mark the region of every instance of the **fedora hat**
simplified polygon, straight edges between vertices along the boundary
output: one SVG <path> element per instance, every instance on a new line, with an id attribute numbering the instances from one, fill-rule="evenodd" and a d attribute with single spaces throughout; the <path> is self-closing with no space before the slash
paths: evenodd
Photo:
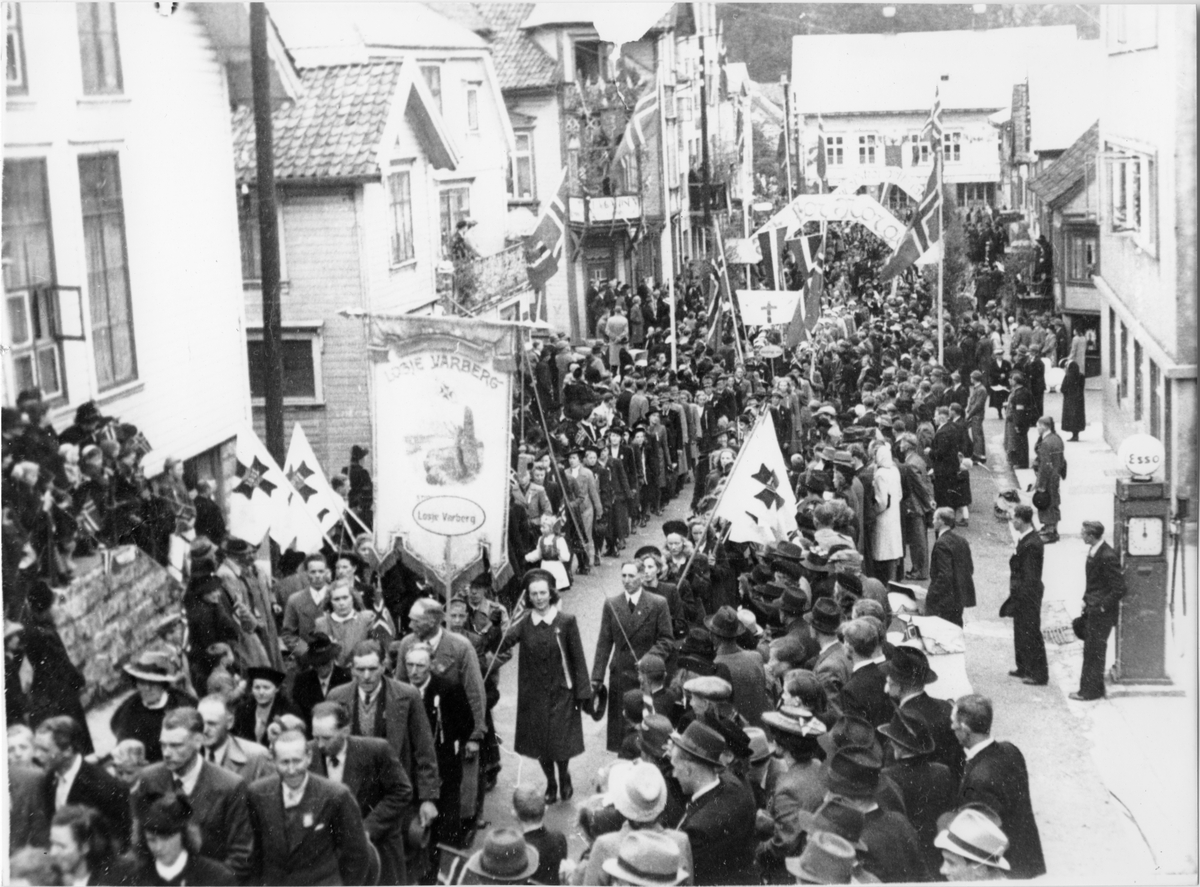
<path id="1" fill-rule="evenodd" d="M 690 656 L 705 659 L 711 662 L 715 655 L 715 648 L 710 633 L 705 629 L 694 627 L 689 630 L 679 650 L 680 656 Z"/>
<path id="2" fill-rule="evenodd" d="M 343 646 L 338 642 L 333 640 L 324 632 L 316 631 L 310 635 L 307 646 L 307 650 L 298 660 L 303 667 L 315 667 L 326 664 L 339 656 Z"/>
<path id="3" fill-rule="evenodd" d="M 749 761 L 752 765 L 760 763 L 772 756 L 771 744 L 765 731 L 761 728 L 752 726 L 742 728 L 749 740 L 750 750 Z"/>
<path id="4" fill-rule="evenodd" d="M 713 701 L 722 702 L 731 700 L 733 693 L 732 683 L 715 675 L 693 677 L 683 683 L 684 692 L 694 696 Z"/>
<path id="5" fill-rule="evenodd" d="M 779 542 L 767 549 L 767 560 L 788 560 L 798 562 L 803 559 L 804 553 L 803 549 L 795 543 L 785 540 Z"/>
<path id="6" fill-rule="evenodd" d="M 762 638 L 764 631 L 758 623 L 757 617 L 753 611 L 743 607 L 739 607 L 736 612 L 737 616 L 739 620 L 748 632 L 757 638 Z"/>
<path id="7" fill-rule="evenodd" d="M 233 555 L 244 555 L 255 551 L 256 547 L 249 542 L 234 536 L 228 536 L 221 544 L 222 549 L 228 554 Z"/>
<path id="8" fill-rule="evenodd" d="M 281 687 L 287 676 L 282 672 L 272 668 L 263 666 L 256 666 L 246 670 L 247 682 L 252 686 L 255 680 L 264 680 L 273 683 L 277 688 Z"/>
<path id="9" fill-rule="evenodd" d="M 799 857 L 788 857 L 785 861 L 786 868 L 798 881 L 817 884 L 851 884 L 856 856 L 855 848 L 842 837 L 827 831 L 816 831 L 809 834 L 804 850 Z"/>
<path id="10" fill-rule="evenodd" d="M 723 757 L 728 751 L 727 742 L 719 732 L 699 721 L 692 721 L 682 735 L 674 731 L 669 738 L 672 743 L 695 758 L 717 766 L 723 765 Z"/>
<path id="11" fill-rule="evenodd" d="M 777 605 L 778 611 L 784 614 L 802 615 L 808 610 L 809 598 L 801 588 L 786 588 Z"/>
<path id="12" fill-rule="evenodd" d="M 177 679 L 177 674 L 172 659 L 163 651 L 144 651 L 131 663 L 125 665 L 123 670 L 137 680 L 167 684 L 173 684 Z"/>
<path id="13" fill-rule="evenodd" d="M 725 639 L 732 639 L 745 634 L 747 630 L 745 625 L 741 621 L 736 610 L 728 605 L 723 605 L 711 616 L 705 619 L 704 624 L 712 635 Z"/>
<path id="14" fill-rule="evenodd" d="M 539 855 L 537 850 L 527 844 L 522 834 L 514 828 L 500 827 L 492 830 L 487 834 L 482 848 L 471 856 L 466 864 L 467 870 L 495 881 L 514 882 L 527 880 L 539 866 Z"/>
<path id="15" fill-rule="evenodd" d="M 829 557 L 827 553 L 822 552 L 816 548 L 810 548 L 806 553 L 800 565 L 805 569 L 814 572 L 820 572 L 825 573 L 830 572 Z"/>
<path id="16" fill-rule="evenodd" d="M 842 610 L 832 598 L 823 597 L 815 601 L 811 611 L 805 614 L 805 618 L 816 631 L 831 635 L 835 634 L 841 623 Z"/>
<path id="17" fill-rule="evenodd" d="M 850 798 L 871 798 L 878 787 L 882 766 L 882 755 L 873 748 L 857 746 L 851 746 L 838 749 L 824 765 L 829 791 Z"/>
<path id="18" fill-rule="evenodd" d="M 620 845 L 617 856 L 606 859 L 602 864 L 604 871 L 614 879 L 621 882 L 648 887 L 680 884 L 686 879 L 689 873 L 682 863 L 680 851 L 675 841 L 665 835 L 646 831 L 632 831 L 625 836 Z"/>
<path id="19" fill-rule="evenodd" d="M 670 721 L 666 716 L 656 713 L 644 717 L 642 722 L 637 729 L 639 750 L 656 758 L 660 758 L 664 756 L 667 744 L 673 731 Z"/>
<path id="20" fill-rule="evenodd" d="M 905 645 L 896 645 L 887 661 L 880 666 L 881 672 L 899 682 L 910 684 L 928 684 L 938 681 L 938 675 L 929 667 L 927 655 L 916 647 Z"/>
<path id="21" fill-rule="evenodd" d="M 861 837 L 865 824 L 865 816 L 860 810 L 846 803 L 844 799 L 834 797 L 825 801 L 814 812 L 800 811 L 796 814 L 799 829 L 807 833 L 822 831 L 834 833 L 846 840 L 858 851 L 865 852 L 869 849 Z"/>
<path id="22" fill-rule="evenodd" d="M 657 766 L 645 761 L 621 761 L 616 762 L 610 769 L 607 794 L 615 809 L 629 821 L 643 823 L 655 821 L 665 808 L 667 800 L 667 787 L 662 773 Z"/>
<path id="23" fill-rule="evenodd" d="M 905 750 L 915 755 L 924 755 L 934 752 L 936 745 L 928 724 L 922 716 L 916 713 L 908 713 L 898 708 L 889 723 L 877 727 L 878 732 Z"/>
<path id="24" fill-rule="evenodd" d="M 1003 857 L 1009 846 L 1009 840 L 1000 828 L 984 814 L 977 809 L 968 808 L 959 810 L 947 827 L 935 837 L 934 846 L 976 862 L 1006 871 L 1010 871 L 1010 863 Z"/>

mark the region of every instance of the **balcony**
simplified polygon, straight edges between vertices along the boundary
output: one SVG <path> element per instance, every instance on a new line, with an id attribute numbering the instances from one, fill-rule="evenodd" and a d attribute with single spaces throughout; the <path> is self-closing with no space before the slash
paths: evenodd
<path id="1" fill-rule="evenodd" d="M 722 182 L 708 184 L 708 206 L 710 213 L 726 212 L 730 210 L 730 196 L 728 183 Z M 690 211 L 693 214 L 703 214 L 705 207 L 705 186 L 701 183 L 688 183 Z"/>
<path id="2" fill-rule="evenodd" d="M 475 314 L 485 311 L 492 306 L 510 299 L 517 294 L 529 288 L 522 244 L 517 243 L 491 255 L 456 261 L 453 274 L 439 275 L 437 292 L 440 297 L 447 297 L 470 313 Z"/>

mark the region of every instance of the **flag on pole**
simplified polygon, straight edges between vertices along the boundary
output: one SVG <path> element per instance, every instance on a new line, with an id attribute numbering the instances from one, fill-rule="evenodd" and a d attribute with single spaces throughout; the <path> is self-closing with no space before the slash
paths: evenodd
<path id="1" fill-rule="evenodd" d="M 783 232 L 781 228 L 770 228 L 759 233 L 758 237 L 766 286 L 767 289 L 781 289 L 783 283 L 781 269 L 781 241 Z"/>
<path id="2" fill-rule="evenodd" d="M 536 291 L 541 290 L 549 279 L 557 273 L 566 235 L 567 170 L 564 166 L 556 195 L 550 202 L 533 232 L 524 239 L 526 266 L 531 288 Z"/>
<path id="3" fill-rule="evenodd" d="M 612 156 L 610 166 L 620 165 L 626 157 L 644 148 L 652 138 L 657 137 L 660 127 L 660 118 L 659 99 L 656 78 L 651 78 L 644 84 L 642 93 L 635 105 L 620 142 Z"/>
<path id="4" fill-rule="evenodd" d="M 256 546 L 260 545 L 269 531 L 272 539 L 286 551 L 295 539 L 291 509 L 292 488 L 283 472 L 252 429 L 247 426 L 238 434 L 235 453 L 237 479 L 229 497 L 229 533 Z"/>
<path id="5" fill-rule="evenodd" d="M 818 124 L 817 153 L 816 164 L 817 176 L 821 183 L 823 192 L 826 176 L 826 150 L 825 135 L 822 116 L 818 113 L 817 118 Z"/>
<path id="6" fill-rule="evenodd" d="M 715 515 L 730 521 L 729 541 L 773 544 L 797 531 L 796 511 L 797 501 L 788 481 L 787 470 L 769 411 L 762 415 L 749 434 L 726 481 Z"/>
<path id="7" fill-rule="evenodd" d="M 806 284 L 809 277 L 817 269 L 820 252 L 820 235 L 803 235 L 785 240 L 786 246 L 796 262 L 801 283 Z"/>
<path id="8" fill-rule="evenodd" d="M 795 313 L 797 301 L 802 297 L 802 293 L 796 290 L 738 290 L 737 295 L 741 318 L 744 323 L 751 326 L 778 326 L 787 323 Z"/>
<path id="9" fill-rule="evenodd" d="M 925 123 L 921 132 L 921 137 L 929 139 L 931 149 L 935 152 L 940 152 L 943 139 L 943 129 L 941 117 L 942 109 L 940 98 L 940 82 L 935 88 L 935 97 L 929 117 Z"/>
<path id="10" fill-rule="evenodd" d="M 341 520 L 346 508 L 345 500 L 332 489 L 300 424 L 295 423 L 283 470 L 294 494 L 293 499 L 311 518 L 320 531 L 318 536 L 329 533 Z M 317 538 L 317 549 L 321 538 Z"/>
<path id="11" fill-rule="evenodd" d="M 935 152 L 933 167 L 923 196 L 899 246 L 879 275 L 880 282 L 887 281 L 913 264 L 941 240 L 941 226 L 939 210 L 942 198 L 939 186 L 941 157 L 940 152 Z"/>

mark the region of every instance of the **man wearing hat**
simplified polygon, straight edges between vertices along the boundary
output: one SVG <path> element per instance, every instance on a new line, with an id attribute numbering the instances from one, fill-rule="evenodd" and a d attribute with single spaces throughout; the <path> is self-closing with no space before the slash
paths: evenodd
<path id="1" fill-rule="evenodd" d="M 801 830 L 810 837 L 819 833 L 824 833 L 836 835 L 848 842 L 856 853 L 851 875 L 851 883 L 863 884 L 868 883 L 880 883 L 880 879 L 863 868 L 863 860 L 869 850 L 861 837 L 865 822 L 862 812 L 841 798 L 834 798 L 822 803 L 813 813 L 801 812 L 799 816 Z"/>
<path id="2" fill-rule="evenodd" d="M 690 874 L 692 867 L 692 852 L 689 837 L 682 831 L 666 828 L 660 823 L 669 797 L 665 780 L 657 767 L 645 761 L 620 761 L 613 765 L 608 775 L 607 796 L 609 801 L 625 821 L 619 830 L 598 836 L 592 846 L 580 883 L 588 885 L 607 885 L 613 883 L 607 862 L 618 857 L 623 844 L 631 834 L 645 834 L 665 838 L 671 842 L 682 866 Z"/>
<path id="3" fill-rule="evenodd" d="M 196 708 L 184 707 L 169 711 L 163 721 L 161 736 L 163 761 L 145 768 L 132 791 L 133 810 L 138 810 L 150 796 L 174 791 L 186 797 L 192 809 L 192 821 L 198 826 L 201 838 L 199 853 L 228 867 L 242 882 L 250 875 L 254 843 L 245 783 L 239 776 L 205 759 L 203 754 L 205 723 Z"/>
<path id="4" fill-rule="evenodd" d="M 921 716 L 935 745 L 930 759 L 946 766 L 950 772 L 956 788 L 965 766 L 965 756 L 957 739 L 951 721 L 952 703 L 932 697 L 924 691 L 926 685 L 937 681 L 938 676 L 929 665 L 927 656 L 921 648 L 907 644 L 901 644 L 893 649 L 890 658 L 880 667 L 885 676 L 885 688 L 890 698 L 895 701 L 900 711 Z"/>
<path id="5" fill-rule="evenodd" d="M 135 661 L 124 666 L 124 671 L 134 679 L 136 692 L 125 699 L 112 715 L 110 727 L 116 740 L 136 739 L 142 742 L 145 748 L 147 761 L 153 763 L 162 760 L 160 736 L 164 716 L 169 709 L 196 704 L 195 699 L 177 687 L 179 677 L 170 656 L 164 652 L 146 651 L 139 655 Z"/>
<path id="6" fill-rule="evenodd" d="M 1104 669 L 1108 636 L 1116 624 L 1120 608 L 1120 603 L 1126 592 L 1125 578 L 1118 553 L 1104 540 L 1105 526 L 1098 521 L 1089 520 L 1082 523 L 1082 539 L 1089 549 L 1085 565 L 1085 585 L 1082 614 L 1085 626 L 1083 661 L 1078 692 L 1071 693 L 1069 697 L 1080 702 L 1102 698 L 1105 694 Z"/>
<path id="7" fill-rule="evenodd" d="M 904 799 L 906 815 L 917 833 L 920 847 L 926 856 L 926 864 L 931 872 L 938 868 L 940 859 L 932 843 L 938 830 L 937 825 L 939 817 L 954 806 L 957 787 L 955 780 L 946 766 L 933 760 L 934 742 L 930 729 L 918 712 L 898 709 L 890 722 L 876 729 L 887 740 L 892 761 L 883 771 L 899 788 Z"/>
<path id="8" fill-rule="evenodd" d="M 811 611 L 805 615 L 815 634 L 820 650 L 813 666 L 813 671 L 825 692 L 829 706 L 836 712 L 841 713 L 841 691 L 852 675 L 852 664 L 849 655 L 837 635 L 842 616 L 841 609 L 832 598 L 821 598 L 815 601 Z"/>
<path id="9" fill-rule="evenodd" d="M 764 839 L 758 846 L 756 856 L 766 876 L 781 867 L 783 860 L 798 848 L 802 830 L 799 817 L 803 811 L 810 811 L 822 804 L 826 791 L 826 777 L 820 762 L 822 750 L 819 738 L 826 733 L 824 724 L 815 718 L 810 710 L 802 707 L 785 705 L 764 715 L 763 722 L 781 757 L 784 768 L 766 805 L 759 828 Z"/>
<path id="10" fill-rule="evenodd" d="M 527 843 L 520 831 L 511 827 L 500 827 L 489 831 L 480 850 L 476 851 L 463 865 L 461 873 L 452 883 L 465 884 L 516 884 L 527 883 L 539 867 L 540 859 L 538 851 Z"/>
<path id="11" fill-rule="evenodd" d="M 916 831 L 903 814 L 881 808 L 875 798 L 879 786 L 882 767 L 882 756 L 874 749 L 856 746 L 839 748 L 825 764 L 828 788 L 825 801 L 836 795 L 863 813 L 864 821 L 862 840 L 867 848 L 864 868 L 885 882 L 908 882 L 929 880 Z"/>
<path id="12" fill-rule="evenodd" d="M 257 550 L 251 543 L 230 535 L 222 545 L 226 558 L 215 573 L 222 581 L 242 629 L 242 638 L 239 644 L 240 661 L 245 666 L 268 666 L 277 670 L 283 670 L 282 647 L 279 638 L 272 606 L 272 598 L 261 577 L 255 562 Z"/>
<path id="13" fill-rule="evenodd" d="M 616 856 L 606 860 L 603 867 L 604 880 L 590 881 L 585 883 L 632 885 L 640 887 L 692 883 L 687 863 L 676 846 L 664 837 L 653 833 L 634 832 L 625 836 Z"/>
<path id="14" fill-rule="evenodd" d="M 720 733 L 703 723 L 692 722 L 682 735 L 675 733 L 670 737 L 672 771 L 690 800 L 679 826 L 689 837 L 693 854 L 695 885 L 752 884 L 757 881 L 753 857 L 755 809 L 752 793 L 739 781 L 721 778 L 728 746 Z"/>
<path id="15" fill-rule="evenodd" d="M 934 839 L 935 850 L 939 852 L 941 863 L 939 872 L 948 882 L 1001 881 L 1009 877 L 1011 867 L 1005 856 L 1010 843 L 999 825 L 978 809 L 966 807 L 956 812 L 944 828 Z"/>
<path id="16" fill-rule="evenodd" d="M 760 726 L 762 714 L 771 707 L 767 691 L 767 679 L 762 658 L 758 652 L 742 649 L 736 640 L 748 631 L 732 606 L 722 606 L 714 615 L 705 620 L 705 625 L 715 639 L 716 647 L 715 663 L 725 665 L 729 670 L 732 689 L 732 702 L 738 713 L 754 726 Z"/>
<path id="17" fill-rule="evenodd" d="M 292 702 L 307 724 L 311 725 L 311 715 L 314 705 L 328 698 L 331 689 L 350 682 L 352 677 L 349 669 L 337 664 L 342 651 L 341 644 L 333 640 L 324 632 L 314 632 L 308 637 L 307 650 L 294 660 L 300 670 L 293 681 Z"/>
<path id="18" fill-rule="evenodd" d="M 653 652 L 667 661 L 673 649 L 673 633 L 668 605 L 665 598 L 642 589 L 643 565 L 634 561 L 625 561 L 621 568 L 622 593 L 606 598 L 603 609 L 592 672 L 593 689 L 603 686 L 607 670 L 609 695 L 615 700 L 620 699 L 627 690 L 638 687 L 637 663 L 646 653 Z M 607 749 L 613 752 L 619 751 L 623 737 L 622 716 L 619 707 L 608 714 Z"/>
<path id="19" fill-rule="evenodd" d="M 803 852 L 797 857 L 789 857 L 786 862 L 787 869 L 799 884 L 849 884 L 853 879 L 856 855 L 854 846 L 840 836 L 828 831 L 813 831 L 809 836 Z"/>
<path id="20" fill-rule="evenodd" d="M 672 747 L 669 740 L 673 730 L 672 724 L 665 716 L 658 714 L 650 714 L 645 716 L 638 730 L 638 745 L 641 761 L 654 765 L 662 775 L 666 786 L 667 798 L 664 809 L 659 818 L 660 822 L 671 824 L 679 822 L 685 811 L 687 798 L 673 773 L 668 750 Z"/>

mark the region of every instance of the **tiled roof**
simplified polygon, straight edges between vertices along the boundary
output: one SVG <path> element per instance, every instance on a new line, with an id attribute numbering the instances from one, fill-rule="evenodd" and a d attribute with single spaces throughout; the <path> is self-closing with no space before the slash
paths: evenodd
<path id="1" fill-rule="evenodd" d="M 310 68 L 302 72 L 303 94 L 297 102 L 284 104 L 273 114 L 276 175 L 278 179 L 347 178 L 378 176 L 376 151 L 387 121 L 401 67 L 399 61 L 381 61 L 365 64 Z M 237 181 L 253 182 L 256 177 L 255 131 L 252 108 L 241 105 L 232 115 Z"/>
<path id="2" fill-rule="evenodd" d="M 1099 148 L 1099 127 L 1097 121 L 1054 162 L 1041 173 L 1027 182 L 1029 188 L 1043 200 L 1052 203 L 1066 193 L 1084 177 L 1086 166 L 1095 159 Z"/>
<path id="3" fill-rule="evenodd" d="M 534 3 L 468 3 L 493 30 L 491 44 L 501 90 L 555 86 L 557 80 L 557 63 L 520 27 L 533 9 Z"/>

